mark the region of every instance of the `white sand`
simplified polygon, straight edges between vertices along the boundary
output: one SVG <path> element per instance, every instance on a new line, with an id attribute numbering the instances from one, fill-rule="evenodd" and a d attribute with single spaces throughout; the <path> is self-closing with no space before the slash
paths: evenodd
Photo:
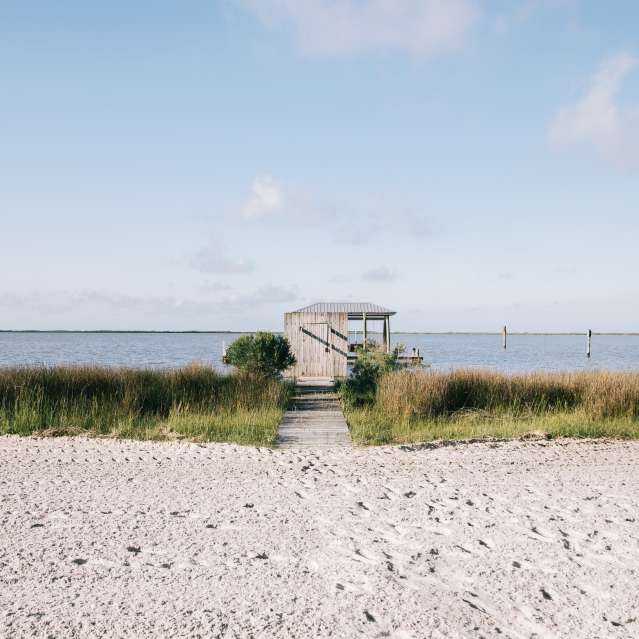
<path id="1" fill-rule="evenodd" d="M 221 445 L 0 437 L 0 637 L 246 637 L 355 637 L 639 637 L 639 443 L 538 442 L 458 445 L 417 450 L 386 448 L 311 452 L 277 451 Z"/>

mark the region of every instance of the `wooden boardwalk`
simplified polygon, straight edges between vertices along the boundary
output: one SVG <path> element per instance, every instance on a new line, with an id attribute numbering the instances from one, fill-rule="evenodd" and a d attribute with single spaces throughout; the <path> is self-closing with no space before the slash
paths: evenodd
<path id="1" fill-rule="evenodd" d="M 278 438 L 278 446 L 286 448 L 307 447 L 348 447 L 352 445 L 350 434 L 340 403 L 334 391 L 334 384 L 331 380 L 317 379 L 298 380 L 294 397 L 292 399 L 279 427 Z"/>

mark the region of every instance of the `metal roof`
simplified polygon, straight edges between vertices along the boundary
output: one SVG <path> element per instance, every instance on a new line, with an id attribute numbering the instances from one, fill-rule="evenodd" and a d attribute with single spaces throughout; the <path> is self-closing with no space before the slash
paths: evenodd
<path id="1" fill-rule="evenodd" d="M 295 313 L 348 313 L 350 319 L 362 318 L 364 314 L 371 318 L 376 316 L 381 317 L 393 315 L 396 312 L 379 305 L 368 303 L 349 303 L 328 302 L 324 303 L 316 303 L 296 310 Z"/>

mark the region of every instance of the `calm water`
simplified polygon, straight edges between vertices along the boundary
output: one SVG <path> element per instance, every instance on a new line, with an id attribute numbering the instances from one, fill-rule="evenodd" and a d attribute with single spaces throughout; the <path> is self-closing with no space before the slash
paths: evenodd
<path id="1" fill-rule="evenodd" d="M 507 352 L 502 349 L 500 335 L 462 335 L 396 334 L 393 340 L 404 344 L 409 352 L 415 346 L 433 368 L 443 370 L 462 367 L 490 368 L 503 371 L 568 370 L 602 368 L 621 370 L 639 370 L 639 336 L 593 336 L 592 359 L 585 358 L 585 336 L 510 335 Z M 195 361 L 206 362 L 223 370 L 227 369 L 221 361 L 223 343 L 230 344 L 239 334 L 148 334 L 126 333 L 101 334 L 81 333 L 0 333 L 0 366 L 31 364 L 94 363 L 104 365 L 159 368 L 180 366 Z"/>

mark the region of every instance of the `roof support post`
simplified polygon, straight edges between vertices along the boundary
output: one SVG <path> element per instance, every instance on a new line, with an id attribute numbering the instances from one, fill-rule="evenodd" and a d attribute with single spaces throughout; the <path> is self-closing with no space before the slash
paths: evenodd
<path id="1" fill-rule="evenodd" d="M 388 353 L 387 344 L 387 317 L 384 317 L 383 320 L 383 336 L 382 334 L 383 346 L 384 352 Z"/>
<path id="2" fill-rule="evenodd" d="M 385 315 L 384 324 L 384 344 L 386 353 L 388 354 L 391 352 L 390 345 L 390 317 Z"/>
<path id="3" fill-rule="evenodd" d="M 364 351 L 368 350 L 368 346 L 367 341 L 368 340 L 367 333 L 367 318 L 366 313 L 363 313 L 363 347 Z"/>

